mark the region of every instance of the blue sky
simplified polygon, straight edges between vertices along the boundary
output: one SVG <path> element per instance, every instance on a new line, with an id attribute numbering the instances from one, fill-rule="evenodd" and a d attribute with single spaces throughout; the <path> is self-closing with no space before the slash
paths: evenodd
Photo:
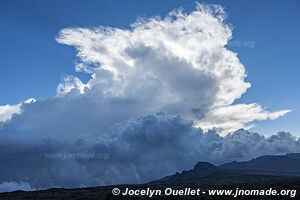
<path id="1" fill-rule="evenodd" d="M 75 74 L 73 69 L 76 58 L 76 51 L 71 47 L 59 44 L 54 40 L 59 31 L 67 27 L 92 27 L 100 25 L 126 28 L 139 17 L 147 17 L 157 15 L 164 16 L 173 9 L 181 6 L 188 10 L 194 8 L 194 1 L 87 1 L 46 1 L 13 1 L 3 0 L 0 4 L 0 24 L 1 28 L 0 37 L 0 52 L 1 56 L 0 63 L 0 105 L 14 104 L 30 97 L 41 98 L 47 98 L 56 94 L 56 88 L 64 74 Z M 241 45 L 228 47 L 238 53 L 239 58 L 246 68 L 248 76 L 247 80 L 253 85 L 242 98 L 236 101 L 240 103 L 248 103 L 257 102 L 271 110 L 292 109 L 287 115 L 274 121 L 266 121 L 258 122 L 256 127 L 252 129 L 266 134 L 270 134 L 280 130 L 290 131 L 294 134 L 300 136 L 300 129 L 297 123 L 300 116 L 300 86 L 298 82 L 300 73 L 300 62 L 298 57 L 300 50 L 300 24 L 299 1 L 233 1 L 205 1 L 205 3 L 216 3 L 224 6 L 228 16 L 227 21 L 234 26 L 233 41 L 246 42 L 252 42 L 253 46 Z M 76 74 L 85 81 L 88 77 L 81 74 Z"/>

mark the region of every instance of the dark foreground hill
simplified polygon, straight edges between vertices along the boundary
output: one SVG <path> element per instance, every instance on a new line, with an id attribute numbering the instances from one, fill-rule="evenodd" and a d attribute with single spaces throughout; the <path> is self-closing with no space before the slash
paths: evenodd
<path id="1" fill-rule="evenodd" d="M 121 185 L 100 187 L 73 189 L 65 189 L 61 188 L 30 192 L 18 191 L 7 193 L 0 193 L 0 200 L 23 200 L 27 199 L 34 200 L 42 200 L 46 199 L 61 200 L 117 200 L 122 199 L 126 200 L 145 199 L 156 199 L 171 200 L 175 199 L 212 200 L 230 200 L 228 199 L 237 200 L 286 200 L 300 200 L 300 179 L 294 178 L 283 178 L 263 176 L 252 176 L 244 176 L 242 181 L 235 179 L 232 182 L 231 179 L 225 179 L 221 180 L 217 179 L 203 178 L 201 182 L 197 183 L 165 184 L 153 184 L 131 185 Z M 200 194 L 200 196 L 165 196 L 167 195 L 149 197 L 147 196 L 131 196 L 113 195 L 112 191 L 115 187 L 119 188 L 123 193 L 128 188 L 130 189 L 141 190 L 149 188 L 153 190 L 157 189 L 162 191 L 168 188 L 174 189 L 172 190 L 189 188 L 194 189 L 200 188 L 202 192 L 206 190 L 206 194 Z M 222 195 L 209 195 L 208 190 L 212 189 L 216 190 L 227 189 L 235 191 L 238 186 L 239 189 L 254 190 L 268 190 L 271 188 L 278 191 L 285 190 L 296 191 L 292 197 L 288 195 L 282 196 L 280 195 L 276 196 L 238 196 L 238 197 Z"/>
<path id="2" fill-rule="evenodd" d="M 300 154 L 289 154 L 280 156 L 264 156 L 245 162 L 235 162 L 229 163 L 219 166 L 215 166 L 206 162 L 199 162 L 190 170 L 175 174 L 150 183 L 137 185 L 121 185 L 100 187 L 73 189 L 68 189 L 56 188 L 45 190 L 28 192 L 18 191 L 7 193 L 0 193 L 0 199 L 13 199 L 17 200 L 28 199 L 53 199 L 57 200 L 70 199 L 74 200 L 85 199 L 95 200 L 114 199 L 215 199 L 219 200 L 226 199 L 244 199 L 248 200 L 271 199 L 269 200 L 278 199 L 300 199 Z M 161 195 L 154 195 L 150 197 L 146 195 L 112 195 L 113 188 L 119 188 L 122 194 L 128 189 L 138 190 L 138 191 L 150 189 L 163 191 Z M 168 195 L 164 194 L 165 188 L 170 188 L 175 191 L 187 188 L 194 189 L 200 189 L 202 193 L 196 196 L 190 195 Z M 242 195 L 234 197 L 237 188 L 242 189 L 255 191 L 262 190 L 275 190 L 278 192 L 273 195 Z M 232 190 L 232 193 L 228 195 L 209 195 L 210 190 L 223 190 L 221 189 Z M 289 192 L 283 196 L 280 192 L 287 189 Z"/>

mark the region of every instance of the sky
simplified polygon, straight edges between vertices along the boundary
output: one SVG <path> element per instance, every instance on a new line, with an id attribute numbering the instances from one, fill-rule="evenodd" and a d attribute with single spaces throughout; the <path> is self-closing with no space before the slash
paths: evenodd
<path id="1" fill-rule="evenodd" d="M 75 50 L 71 47 L 59 44 L 55 40 L 60 30 L 67 27 L 87 27 L 108 26 L 126 28 L 139 17 L 163 16 L 175 8 L 182 7 L 190 11 L 195 5 L 195 1 L 165 1 L 157 3 L 150 1 L 90 1 L 86 3 L 80 0 L 74 1 L 17 1 L 1 1 L 0 12 L 0 25 L 2 30 L 0 34 L 0 89 L 1 93 L 0 100 L 0 105 L 16 104 L 23 100 L 33 97 L 39 99 L 44 99 L 55 95 L 57 85 L 66 74 L 75 74 L 83 80 L 88 80 L 88 76 L 74 72 L 74 64 L 77 60 Z M 288 131 L 300 136 L 300 129 L 297 125 L 297 120 L 300 116 L 300 100 L 298 78 L 300 74 L 300 62 L 297 58 L 300 49 L 299 44 L 300 27 L 299 23 L 300 13 L 298 12 L 300 5 L 299 1 L 278 1 L 274 2 L 268 1 L 254 3 L 250 1 L 206 1 L 203 3 L 212 3 L 224 6 L 228 22 L 234 27 L 232 42 L 229 48 L 238 53 L 239 58 L 246 68 L 247 80 L 253 86 L 236 102 L 243 102 L 247 103 L 258 102 L 264 107 L 272 110 L 281 109 L 292 109 L 291 113 L 275 121 L 268 121 L 258 122 L 252 130 L 261 132 L 267 135 L 280 130 Z"/>
<path id="2" fill-rule="evenodd" d="M 263 155 L 293 153 L 300 152 L 300 130 L 297 124 L 300 114 L 297 78 L 299 74 L 299 60 L 296 55 L 299 51 L 299 3 L 295 1 L 258 2 L 248 1 L 196 2 L 190 1 L 79 1 L 28 1 L 1 1 L 0 12 L 0 56 L 0 191 L 9 191 L 19 189 L 31 190 L 53 187 L 77 187 L 131 183 L 142 183 L 157 179 L 176 172 L 189 169 L 198 161 L 206 161 L 216 164 L 234 161 L 244 161 Z"/>

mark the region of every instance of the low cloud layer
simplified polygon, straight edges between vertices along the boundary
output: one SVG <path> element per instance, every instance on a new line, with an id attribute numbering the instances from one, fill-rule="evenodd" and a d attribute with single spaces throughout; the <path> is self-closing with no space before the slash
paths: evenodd
<path id="1" fill-rule="evenodd" d="M 33 139 L 26 141 L 9 134 L 1 133 L 0 144 L 0 162 L 5 164 L 0 166 L 0 183 L 10 181 L 27 183 L 33 188 L 58 187 L 76 187 L 126 183 L 140 183 L 154 180 L 185 169 L 189 169 L 198 161 L 207 161 L 217 164 L 236 160 L 238 161 L 250 159 L 264 154 L 279 154 L 291 152 L 300 152 L 300 140 L 292 136 L 288 133 L 282 132 L 267 138 L 256 133 L 240 130 L 228 136 L 222 137 L 212 130 L 205 134 L 199 129 L 194 127 L 192 122 L 185 120 L 178 116 L 174 116 L 163 113 L 156 114 L 129 120 L 115 125 L 106 132 L 99 132 L 98 136 L 92 137 L 88 135 L 75 136 L 69 140 L 53 139 Z"/>
<path id="2" fill-rule="evenodd" d="M 249 128 L 256 121 L 269 119 L 273 120 L 286 114 L 290 110 L 268 111 L 258 104 L 234 104 L 235 100 L 241 97 L 251 85 L 245 81 L 246 76 L 245 69 L 235 53 L 225 48 L 233 33 L 224 20 L 225 14 L 220 6 L 198 6 L 191 14 L 177 9 L 163 19 L 156 17 L 138 20 L 130 29 L 122 29 L 107 27 L 89 28 L 68 28 L 61 31 L 56 40 L 61 43 L 74 46 L 78 52 L 78 61 L 75 71 L 90 74 L 91 78 L 85 83 L 75 76 L 66 76 L 57 88 L 57 96 L 42 100 L 29 100 L 19 104 L 0 107 L 0 181 L 1 187 L 20 184 L 33 188 L 60 187 L 74 187 L 126 183 L 138 183 L 153 180 L 178 171 L 191 168 L 197 161 L 202 160 L 219 164 L 229 161 L 250 159 L 263 154 L 278 154 L 290 152 L 300 152 L 300 140 L 287 133 L 282 132 L 267 138 L 258 134 L 242 130 L 229 135 L 229 133 L 241 128 Z M 206 131 L 205 135 L 201 128 Z"/>
<path id="3" fill-rule="evenodd" d="M 0 184 L 0 192 L 7 192 L 19 190 L 25 191 L 29 191 L 33 190 L 28 183 L 20 182 L 4 182 Z"/>

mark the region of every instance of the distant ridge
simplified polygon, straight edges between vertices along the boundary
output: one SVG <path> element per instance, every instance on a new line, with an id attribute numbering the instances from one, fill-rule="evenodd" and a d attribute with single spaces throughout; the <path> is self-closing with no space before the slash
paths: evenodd
<path id="1" fill-rule="evenodd" d="M 224 179 L 229 178 L 233 178 L 242 182 L 247 177 L 255 175 L 255 176 L 259 175 L 265 179 L 270 175 L 270 178 L 283 177 L 300 177 L 300 153 L 290 153 L 292 154 L 280 155 L 271 155 L 261 156 L 256 158 L 249 161 L 241 162 L 236 161 L 217 166 L 207 162 L 199 162 L 190 170 L 179 173 L 178 172 L 173 175 L 164 177 L 164 178 L 151 182 L 152 183 L 165 183 L 188 182 L 197 182 L 203 179 L 221 178 Z"/>
<path id="2" fill-rule="evenodd" d="M 263 156 L 244 162 L 234 162 L 223 164 L 218 167 L 222 169 L 237 170 L 241 172 L 245 172 L 253 174 L 264 174 L 268 175 L 287 176 L 300 176 L 300 153 L 290 153 L 292 154 L 280 155 L 269 155 Z"/>

